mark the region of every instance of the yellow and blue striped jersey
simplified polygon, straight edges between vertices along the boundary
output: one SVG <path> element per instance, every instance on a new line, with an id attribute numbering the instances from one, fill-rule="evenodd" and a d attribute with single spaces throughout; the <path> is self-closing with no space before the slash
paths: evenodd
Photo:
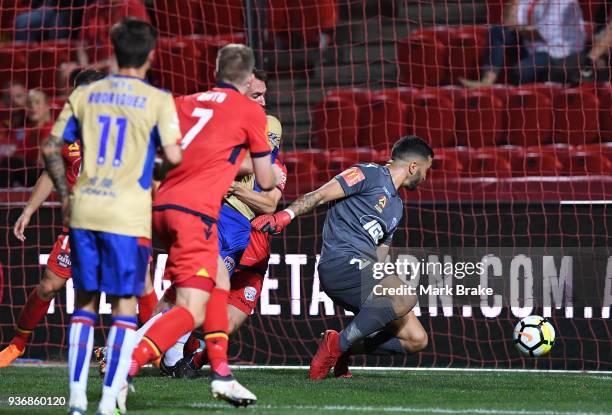
<path id="1" fill-rule="evenodd" d="M 174 101 L 171 94 L 151 86 L 143 80 L 132 77 L 115 75 L 76 89 L 70 96 L 54 126 L 51 134 L 71 143 L 80 138 L 83 152 L 81 174 L 72 190 L 71 199 L 72 209 L 70 223 L 71 227 L 147 238 L 151 238 L 151 184 L 156 148 L 177 143 L 181 136 Z"/>

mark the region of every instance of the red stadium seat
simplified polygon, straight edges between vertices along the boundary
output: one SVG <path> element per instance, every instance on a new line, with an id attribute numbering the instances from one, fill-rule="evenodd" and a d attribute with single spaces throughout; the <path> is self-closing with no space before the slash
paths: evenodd
<path id="1" fill-rule="evenodd" d="M 347 147 L 354 147 L 358 146 L 359 127 L 359 110 L 354 100 L 340 95 L 331 95 L 325 97 L 315 108 L 313 115 L 318 142 L 318 147 L 326 149 L 337 149 Z"/>
<path id="2" fill-rule="evenodd" d="M 504 145 L 500 146 L 490 147 L 485 147 L 477 149 L 474 153 L 483 154 L 489 154 L 494 155 L 502 159 L 511 163 L 515 159 L 523 157 L 525 153 L 525 149 L 521 146 L 509 145 Z"/>
<path id="3" fill-rule="evenodd" d="M 577 152 L 576 147 L 566 144 L 551 144 L 547 145 L 529 146 L 524 150 L 528 153 L 536 153 L 554 155 L 563 167 L 564 174 L 566 174 L 569 167 L 570 162 L 569 161 L 571 156 Z"/>
<path id="4" fill-rule="evenodd" d="M 468 176 L 473 177 L 498 177 L 503 178 L 512 176 L 512 169 L 510 163 L 504 159 L 493 154 L 477 153 L 471 156 L 468 161 L 463 167 Z"/>
<path id="5" fill-rule="evenodd" d="M 372 148 L 362 147 L 357 148 L 346 148 L 338 150 L 331 152 L 330 157 L 332 158 L 337 157 L 341 157 L 346 158 L 353 161 L 353 163 L 362 162 L 376 162 L 379 156 L 379 152 Z"/>
<path id="6" fill-rule="evenodd" d="M 588 144 L 597 140 L 599 132 L 599 102 L 595 93 L 577 88 L 562 91 L 555 95 L 553 102 L 554 112 L 554 138 L 555 142 L 566 143 L 574 145 Z"/>
<path id="7" fill-rule="evenodd" d="M 405 134 L 407 125 L 406 118 L 406 103 L 401 99 L 398 91 L 388 91 L 372 95 L 370 106 L 372 113 L 372 119 L 362 132 L 359 142 L 360 146 L 370 147 L 377 149 L 386 149 Z"/>
<path id="8" fill-rule="evenodd" d="M 449 78 L 448 67 L 448 47 L 440 40 L 440 36 L 433 30 L 422 30 L 412 33 L 409 37 L 398 42 L 398 50 L 397 54 L 401 70 L 402 81 L 406 84 L 417 87 L 441 85 L 448 83 Z"/>
<path id="9" fill-rule="evenodd" d="M 285 159 L 297 159 L 301 163 L 306 163 L 315 165 L 318 170 L 324 168 L 327 164 L 327 160 L 329 157 L 329 153 L 327 150 L 317 149 L 306 149 L 308 150 L 291 151 L 287 151 L 283 153 L 281 157 L 281 161 Z"/>
<path id="10" fill-rule="evenodd" d="M 229 33 L 238 33 L 245 32 L 243 2 L 239 0 L 208 0 L 204 2 L 197 0 L 177 0 L 173 1 L 155 0 L 153 10 L 157 29 L 163 36 L 187 36 L 193 34 L 217 35 Z"/>
<path id="11" fill-rule="evenodd" d="M 509 90 L 507 113 L 507 117 L 508 143 L 523 146 L 535 145 L 539 143 L 543 144 L 551 141 L 552 136 L 553 114 L 551 110 L 551 101 L 546 95 L 536 90 L 522 89 L 518 88 Z"/>
<path id="12" fill-rule="evenodd" d="M 521 157 L 517 158 L 512 161 L 513 176 L 557 176 L 563 173 L 563 166 L 553 154 L 545 154 L 534 152 L 530 152 Z"/>
<path id="13" fill-rule="evenodd" d="M 474 147 L 494 146 L 503 139 L 505 130 L 504 121 L 504 109 L 502 101 L 489 90 L 480 89 L 478 90 L 470 90 L 460 97 L 456 104 L 455 117 L 456 136 L 458 144 Z"/>
<path id="14" fill-rule="evenodd" d="M 370 102 L 373 92 L 367 89 L 357 88 L 344 88 L 328 92 L 327 96 L 340 96 L 348 100 L 357 106 L 358 114 L 358 136 L 360 137 L 365 134 L 365 130 L 370 125 L 372 118 L 372 111 L 370 106 Z"/>
<path id="15" fill-rule="evenodd" d="M 276 0 L 268 2 L 269 6 L 268 21 L 268 30 L 273 33 L 281 33 L 287 35 L 290 33 L 297 35 L 303 42 L 309 45 L 319 41 L 319 37 L 321 32 L 333 29 L 336 25 L 339 18 L 339 9 L 337 0 Z"/>
<path id="16" fill-rule="evenodd" d="M 598 85 L 597 93 L 599 100 L 600 110 L 599 114 L 600 118 L 600 135 L 602 140 L 608 141 L 612 141 L 612 117 L 611 113 L 612 103 L 612 83 L 603 83 Z"/>
<path id="17" fill-rule="evenodd" d="M 429 174 L 432 179 L 438 179 L 446 177 L 459 177 L 463 171 L 463 166 L 459 159 L 456 156 L 456 154 L 444 152 L 444 149 L 435 149 L 434 151 L 435 155 L 433 160 L 431 169 Z"/>
<path id="18" fill-rule="evenodd" d="M 449 59 L 450 79 L 452 83 L 458 84 L 460 77 L 467 79 L 479 79 L 479 69 L 483 48 L 486 46 L 488 29 L 484 26 L 460 26 L 453 34 L 450 38 L 448 46 Z"/>
<path id="19" fill-rule="evenodd" d="M 588 144 L 590 145 L 578 146 L 577 149 L 578 151 L 601 155 L 611 161 L 612 161 L 612 142 L 605 142 L 607 143 Z"/>
<path id="20" fill-rule="evenodd" d="M 608 175 L 612 174 L 612 162 L 602 155 L 583 152 L 579 152 L 574 154 L 570 157 L 569 174 L 573 176 L 582 175 Z"/>
<path id="21" fill-rule="evenodd" d="M 157 54 L 151 72 L 155 84 L 162 88 L 167 89 L 178 95 L 184 95 L 194 93 L 204 88 L 204 85 L 199 82 L 199 75 L 202 69 L 201 58 L 202 50 L 196 47 L 193 42 L 188 42 L 182 39 L 176 38 L 159 38 L 157 44 Z"/>
<path id="22" fill-rule="evenodd" d="M 435 159 L 439 154 L 441 155 L 448 156 L 457 160 L 458 160 L 461 165 L 465 167 L 468 163 L 471 156 L 475 151 L 475 150 L 468 147 L 462 146 L 456 146 L 458 147 L 440 148 L 436 149 L 434 155 Z"/>
<path id="23" fill-rule="evenodd" d="M 454 134 L 455 120 L 452 101 L 440 93 L 435 93 L 431 88 L 427 88 L 418 93 L 412 95 L 407 108 L 409 128 L 413 133 L 427 141 L 431 147 L 442 147 L 454 145 Z"/>

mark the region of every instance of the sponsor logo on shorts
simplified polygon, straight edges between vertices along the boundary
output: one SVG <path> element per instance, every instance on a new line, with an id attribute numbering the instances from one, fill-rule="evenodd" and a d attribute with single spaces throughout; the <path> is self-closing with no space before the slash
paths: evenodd
<path id="1" fill-rule="evenodd" d="M 196 276 L 199 276 L 207 278 L 209 277 L 209 274 L 205 268 L 201 268 L 196 274 Z"/>
<path id="2" fill-rule="evenodd" d="M 251 301 L 255 301 L 256 295 L 257 295 L 257 291 L 256 288 L 249 286 L 248 286 L 244 288 L 244 296 L 246 300 Z"/>
<path id="3" fill-rule="evenodd" d="M 224 260 L 225 265 L 227 270 L 230 271 L 235 267 L 235 262 L 233 258 L 229 256 L 226 256 Z"/>
<path id="4" fill-rule="evenodd" d="M 71 260 L 70 255 L 66 253 L 67 254 L 61 254 L 57 256 L 57 263 L 60 267 L 65 268 L 70 268 L 71 266 Z"/>

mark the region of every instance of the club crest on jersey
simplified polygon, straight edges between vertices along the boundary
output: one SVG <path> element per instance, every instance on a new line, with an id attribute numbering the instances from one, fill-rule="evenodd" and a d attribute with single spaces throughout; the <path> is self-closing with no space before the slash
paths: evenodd
<path id="1" fill-rule="evenodd" d="M 235 263 L 234 259 L 230 256 L 226 256 L 224 259 L 224 262 L 227 270 L 231 272 L 235 265 Z"/>
<path id="2" fill-rule="evenodd" d="M 251 301 L 255 301 L 257 291 L 254 287 L 248 286 L 244 288 L 244 296 L 246 300 Z"/>
<path id="3" fill-rule="evenodd" d="M 357 167 L 352 167 L 348 169 L 341 173 L 341 175 L 350 187 L 351 187 L 365 179 L 365 176 L 361 170 Z"/>
<path id="4" fill-rule="evenodd" d="M 378 203 L 373 207 L 381 214 L 386 205 L 387 200 L 386 196 L 383 195 L 378 198 Z"/>

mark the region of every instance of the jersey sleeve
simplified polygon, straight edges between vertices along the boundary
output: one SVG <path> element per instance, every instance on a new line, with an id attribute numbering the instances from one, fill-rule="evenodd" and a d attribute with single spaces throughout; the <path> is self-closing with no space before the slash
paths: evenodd
<path id="1" fill-rule="evenodd" d="M 366 177 L 364 172 L 360 166 L 353 166 L 334 177 L 340 184 L 346 196 L 348 196 L 360 193 L 364 191 L 366 187 Z"/>
<path id="2" fill-rule="evenodd" d="M 257 107 L 253 112 L 253 115 L 247 121 L 246 127 L 247 142 L 251 155 L 254 158 L 266 156 L 271 153 L 270 145 L 268 140 L 267 127 L 267 121 L 265 113 L 261 108 Z"/>
<path id="3" fill-rule="evenodd" d="M 396 229 L 392 229 L 383 240 L 382 239 L 381 245 L 385 245 L 390 246 L 392 245 L 393 237 L 394 234 Z"/>
<path id="4" fill-rule="evenodd" d="M 76 117 L 71 99 L 68 99 L 65 104 L 51 131 L 51 135 L 62 138 L 66 143 L 74 143 L 80 137 L 80 130 L 78 121 Z"/>
<path id="5" fill-rule="evenodd" d="M 163 94 L 162 98 L 160 99 L 158 113 L 157 128 L 160 140 L 161 146 L 165 146 L 177 144 L 181 138 L 181 134 L 179 126 L 178 117 L 174 100 L 170 94 Z"/>
<path id="6" fill-rule="evenodd" d="M 284 192 L 287 180 L 287 169 L 285 165 L 281 162 L 277 160 L 275 163 L 281 170 L 282 173 L 281 178 L 279 182 L 276 187 L 282 192 Z"/>

